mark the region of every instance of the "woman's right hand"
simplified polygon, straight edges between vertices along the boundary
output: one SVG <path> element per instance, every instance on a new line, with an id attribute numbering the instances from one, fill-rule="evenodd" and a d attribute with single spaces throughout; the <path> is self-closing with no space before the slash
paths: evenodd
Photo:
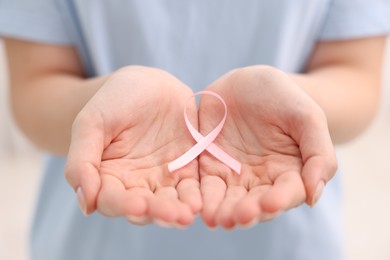
<path id="1" fill-rule="evenodd" d="M 182 154 L 195 144 L 182 118 L 184 106 L 192 93 L 191 89 L 171 75 L 161 70 L 143 67 L 126 67 L 114 73 L 91 99 L 81 111 L 73 123 L 71 143 L 66 166 L 66 178 L 77 193 L 80 206 L 85 215 L 97 210 L 102 214 L 110 217 L 125 216 L 131 223 L 142 224 L 156 222 L 161 224 L 185 226 L 191 224 L 196 214 L 200 212 L 202 204 L 199 182 L 197 160 L 172 173 L 168 172 L 167 164 Z M 198 126 L 195 100 L 187 105 L 187 112 L 192 125 Z"/>

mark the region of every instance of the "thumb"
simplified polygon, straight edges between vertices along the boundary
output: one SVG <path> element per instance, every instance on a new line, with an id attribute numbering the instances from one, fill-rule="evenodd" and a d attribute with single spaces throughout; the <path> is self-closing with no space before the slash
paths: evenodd
<path id="1" fill-rule="evenodd" d="M 316 204 L 321 196 L 326 183 L 335 175 L 337 168 L 337 161 L 332 141 L 329 132 L 327 124 L 326 117 L 321 115 L 317 115 L 309 118 L 302 123 L 299 128 L 298 141 L 303 161 L 302 178 L 305 186 L 306 194 L 306 203 L 312 207 Z"/>
<path id="2" fill-rule="evenodd" d="M 304 164 L 302 172 L 302 176 L 306 191 L 306 202 L 309 206 L 313 207 L 317 203 L 321 196 L 323 192 L 324 188 L 326 184 L 334 175 L 336 171 L 337 167 L 337 163 L 335 158 L 331 158 L 334 156 L 316 155 L 308 159 Z"/>
<path id="3" fill-rule="evenodd" d="M 102 124 L 97 122 L 93 122 L 89 119 L 85 120 L 78 116 L 75 121 L 72 128 L 72 136 L 65 169 L 65 175 L 68 182 L 77 193 L 77 197 L 80 208 L 85 215 L 91 214 L 96 208 L 97 198 L 101 183 L 99 172 L 100 163 L 104 147 L 104 138 Z"/>

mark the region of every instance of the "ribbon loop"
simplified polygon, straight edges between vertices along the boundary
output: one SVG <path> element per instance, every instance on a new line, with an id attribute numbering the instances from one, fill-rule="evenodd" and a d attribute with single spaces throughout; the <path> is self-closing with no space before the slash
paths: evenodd
<path id="1" fill-rule="evenodd" d="M 200 91 L 191 96 L 189 100 L 195 96 L 204 94 L 211 95 L 219 99 L 223 105 L 225 113 L 220 123 L 208 134 L 204 136 L 195 129 L 190 122 L 187 115 L 187 106 L 185 107 L 184 112 L 184 119 L 187 127 L 192 136 L 197 142 L 194 146 L 181 156 L 168 164 L 168 170 L 172 172 L 183 167 L 189 163 L 193 160 L 205 150 L 206 150 L 220 161 L 228 166 L 232 169 L 237 173 L 240 174 L 241 168 L 241 163 L 234 159 L 215 144 L 213 143 L 214 141 L 221 131 L 226 120 L 227 114 L 227 107 L 225 101 L 217 94 L 213 92 L 209 91 Z"/>

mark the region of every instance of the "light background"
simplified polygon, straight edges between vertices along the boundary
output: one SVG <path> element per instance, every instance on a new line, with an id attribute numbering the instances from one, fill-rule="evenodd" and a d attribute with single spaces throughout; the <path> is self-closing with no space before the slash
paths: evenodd
<path id="1" fill-rule="evenodd" d="M 390 119 L 390 66 L 386 65 L 384 69 L 384 98 L 379 115 L 366 132 L 353 142 L 339 147 L 340 164 L 344 180 L 345 198 L 344 217 L 346 234 L 347 260 L 364 260 L 368 259 L 383 260 L 390 260 Z M 42 169 L 40 153 L 28 143 L 16 128 L 9 113 L 7 83 L 3 49 L 0 41 L 0 259 L 21 260 L 28 260 L 28 234 Z M 390 62 L 390 51 L 387 55 Z"/>

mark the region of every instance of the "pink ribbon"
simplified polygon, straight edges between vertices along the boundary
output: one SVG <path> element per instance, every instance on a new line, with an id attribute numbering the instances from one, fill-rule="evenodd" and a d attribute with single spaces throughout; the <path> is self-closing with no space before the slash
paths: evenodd
<path id="1" fill-rule="evenodd" d="M 189 100 L 194 97 L 198 95 L 204 94 L 211 95 L 219 99 L 224 106 L 225 112 L 223 118 L 219 124 L 208 134 L 204 136 L 197 131 L 192 125 L 189 120 L 187 116 L 187 106 L 185 107 L 184 112 L 184 118 L 186 125 L 192 136 L 197 142 L 194 146 L 185 153 L 178 158 L 168 164 L 168 170 L 172 172 L 183 167 L 189 163 L 193 160 L 205 150 L 206 150 L 220 161 L 228 166 L 237 173 L 240 174 L 241 167 L 241 163 L 236 160 L 229 155 L 216 145 L 213 143 L 216 138 L 221 131 L 225 122 L 227 115 L 227 107 L 225 101 L 217 94 L 213 92 L 209 91 L 200 91 L 191 96 Z"/>

